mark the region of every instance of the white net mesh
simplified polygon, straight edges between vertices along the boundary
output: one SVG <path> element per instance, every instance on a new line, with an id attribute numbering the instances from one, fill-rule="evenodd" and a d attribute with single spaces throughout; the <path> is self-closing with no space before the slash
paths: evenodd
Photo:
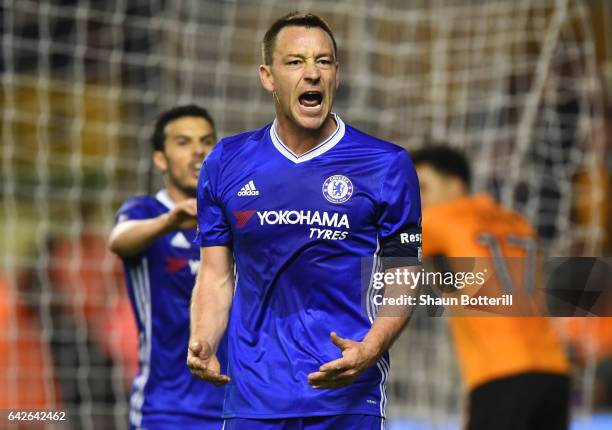
<path id="1" fill-rule="evenodd" d="M 541 0 L 297 1 L 288 6 L 280 0 L 251 2 L 188 0 L 177 2 L 157 0 L 3 0 L 2 5 L 1 96 L 2 176 L 0 225 L 3 291 L 0 295 L 0 408 L 20 405 L 71 409 L 72 428 L 126 428 L 126 395 L 134 367 L 133 324 L 115 259 L 106 252 L 103 244 L 115 210 L 128 195 L 150 191 L 150 124 L 158 112 L 177 103 L 197 102 L 211 110 L 222 136 L 261 126 L 273 118 L 272 101 L 258 81 L 259 42 L 271 21 L 292 9 L 313 10 L 329 20 L 340 44 L 341 84 L 335 110 L 353 126 L 410 148 L 418 147 L 428 137 L 467 149 L 475 168 L 476 189 L 487 190 L 529 217 L 549 254 L 590 254 L 599 252 L 603 238 L 604 142 L 603 92 L 596 63 L 588 9 L 580 0 Z M 409 366 L 393 366 L 389 416 L 418 416 L 441 426 L 459 413 L 460 389 L 443 320 L 427 320 L 418 323 L 395 347 L 395 363 L 413 363 Z M 43 360 L 25 359 L 37 347 Z"/>

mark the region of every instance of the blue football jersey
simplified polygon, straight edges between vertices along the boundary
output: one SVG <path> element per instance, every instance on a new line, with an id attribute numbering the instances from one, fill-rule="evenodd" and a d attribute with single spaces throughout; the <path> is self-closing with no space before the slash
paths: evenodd
<path id="1" fill-rule="evenodd" d="M 123 259 L 124 267 L 131 303 L 136 317 L 139 334 L 139 371 L 134 380 L 130 403 L 130 425 L 139 428 L 160 428 L 159 423 L 179 428 L 197 428 L 198 418 L 209 423 L 211 418 L 221 419 L 224 390 L 207 383 L 192 375 L 186 365 L 187 349 L 189 337 L 189 310 L 191 295 L 199 265 L 200 249 L 194 242 L 195 230 L 179 230 L 165 235 L 154 242 L 140 254 Z M 174 206 L 165 191 L 161 191 L 155 196 L 139 196 L 131 198 L 120 208 L 116 218 L 117 222 L 154 218 L 166 213 Z M 224 341 L 220 345 L 219 358 L 221 363 L 226 364 Z"/>
<path id="2" fill-rule="evenodd" d="M 389 372 L 389 359 L 387 354 L 374 366 L 367 370 L 350 386 L 332 390 L 317 390 L 308 386 L 307 376 L 323 364 L 341 356 L 339 349 L 329 341 L 330 332 L 358 341 L 363 339 L 371 327 L 374 315 L 362 309 L 361 261 L 376 255 L 419 257 L 419 245 L 398 239 L 404 233 L 420 233 L 420 194 L 415 170 L 405 150 L 393 144 L 377 139 L 344 124 L 335 114 L 337 129 L 327 140 L 303 155 L 296 156 L 282 143 L 275 131 L 275 123 L 258 130 L 223 139 L 208 156 L 200 173 L 198 189 L 199 245 L 206 246 L 231 245 L 236 263 L 237 281 L 228 328 L 228 370 L 231 380 L 227 387 L 223 416 L 229 418 L 274 418 L 353 414 L 384 416 L 386 399 L 385 386 Z"/>

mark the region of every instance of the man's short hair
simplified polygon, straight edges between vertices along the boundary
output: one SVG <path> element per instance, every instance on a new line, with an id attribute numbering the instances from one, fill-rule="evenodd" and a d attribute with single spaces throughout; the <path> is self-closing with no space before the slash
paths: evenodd
<path id="1" fill-rule="evenodd" d="M 463 153 L 450 147 L 437 144 L 431 146 L 427 146 L 421 149 L 409 153 L 415 166 L 426 164 L 431 167 L 437 172 L 444 175 L 458 178 L 463 181 L 468 189 L 471 185 L 471 171 L 469 163 L 467 159 Z"/>
<path id="2" fill-rule="evenodd" d="M 279 32 L 286 27 L 293 26 L 311 28 L 319 28 L 326 32 L 332 40 L 334 52 L 334 58 L 337 59 L 337 44 L 331 29 L 325 20 L 315 14 L 298 12 L 292 12 L 275 21 L 266 32 L 262 44 L 262 56 L 264 64 L 271 65 L 273 61 L 273 54 L 276 40 Z"/>
<path id="3" fill-rule="evenodd" d="M 154 151 L 164 151 L 165 133 L 165 128 L 167 124 L 177 119 L 185 117 L 197 117 L 202 118 L 209 122 L 214 131 L 215 128 L 214 121 L 206 109 L 194 104 L 177 106 L 161 113 L 156 120 L 153 133 L 151 137 L 151 143 Z"/>

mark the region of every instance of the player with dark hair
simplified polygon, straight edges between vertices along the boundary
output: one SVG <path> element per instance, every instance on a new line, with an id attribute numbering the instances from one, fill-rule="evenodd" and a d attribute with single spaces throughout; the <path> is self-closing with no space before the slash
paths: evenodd
<path id="1" fill-rule="evenodd" d="M 198 118 L 207 122 L 210 133 L 206 134 L 208 140 L 204 142 L 207 149 L 206 153 L 208 153 L 216 141 L 215 128 L 215 124 L 213 119 L 205 108 L 192 104 L 190 105 L 184 105 L 175 107 L 161 113 L 155 122 L 153 134 L 151 138 L 151 143 L 154 151 L 164 152 L 167 137 L 166 128 L 168 124 L 176 120 L 186 118 Z"/>
<path id="2" fill-rule="evenodd" d="M 276 119 L 264 128 L 223 139 L 205 160 L 198 187 L 199 242 L 202 248 L 200 269 L 192 300 L 188 363 L 193 373 L 212 383 L 228 386 L 224 405 L 225 429 L 380 429 L 384 426 L 385 386 L 390 371 L 387 351 L 407 321 L 407 312 L 396 317 L 382 317 L 362 308 L 361 260 L 374 256 L 405 257 L 418 268 L 421 240 L 401 240 L 407 236 L 420 239 L 420 202 L 417 178 L 408 154 L 401 148 L 356 130 L 331 111 L 338 82 L 338 63 L 335 42 L 329 26 L 317 15 L 292 13 L 274 23 L 264 37 L 260 78 L 265 89 L 273 94 Z M 228 334 L 228 375 L 219 370 L 218 343 L 226 329 Z M 238 275 L 234 289 L 234 261 Z"/>
<path id="3" fill-rule="evenodd" d="M 546 317 L 488 316 L 484 317 L 451 317 L 450 324 L 464 381 L 469 390 L 468 430 L 564 430 L 568 428 L 569 416 L 569 386 L 568 365 L 559 339 Z M 471 172 L 466 158 L 458 151 L 442 146 L 430 146 L 411 154 L 419 177 L 423 207 L 423 251 L 425 256 L 468 257 L 491 257 L 498 251 L 501 258 L 527 257 L 526 249 L 535 243 L 533 229 L 520 215 L 502 207 L 485 194 L 470 195 Z"/>
<path id="4" fill-rule="evenodd" d="M 109 247 L 123 259 L 127 284 L 139 331 L 140 351 L 139 372 L 134 381 L 129 414 L 131 427 L 148 430 L 168 428 L 218 430 L 222 427 L 221 413 L 224 391 L 194 377 L 185 365 L 183 345 L 189 340 L 189 303 L 199 263 L 199 247 L 193 243 L 197 221 L 195 199 L 197 182 L 201 164 L 216 142 L 213 120 L 205 109 L 194 105 L 173 108 L 161 114 L 157 120 L 151 140 L 154 164 L 164 175 L 166 187 L 154 196 L 143 195 L 129 198 L 118 211 L 116 222 L 109 239 Z M 224 356 L 224 345 L 220 344 L 219 355 Z"/>

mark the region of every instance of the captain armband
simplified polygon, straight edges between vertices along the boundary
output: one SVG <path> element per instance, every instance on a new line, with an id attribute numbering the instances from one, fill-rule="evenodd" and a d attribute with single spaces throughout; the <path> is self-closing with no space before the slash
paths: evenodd
<path id="1" fill-rule="evenodd" d="M 386 239 L 382 244 L 382 248 L 381 257 L 383 257 L 383 265 L 384 269 L 388 269 L 397 267 L 412 266 L 416 266 L 422 264 L 422 228 L 413 226 L 399 230 L 395 235 Z"/>

